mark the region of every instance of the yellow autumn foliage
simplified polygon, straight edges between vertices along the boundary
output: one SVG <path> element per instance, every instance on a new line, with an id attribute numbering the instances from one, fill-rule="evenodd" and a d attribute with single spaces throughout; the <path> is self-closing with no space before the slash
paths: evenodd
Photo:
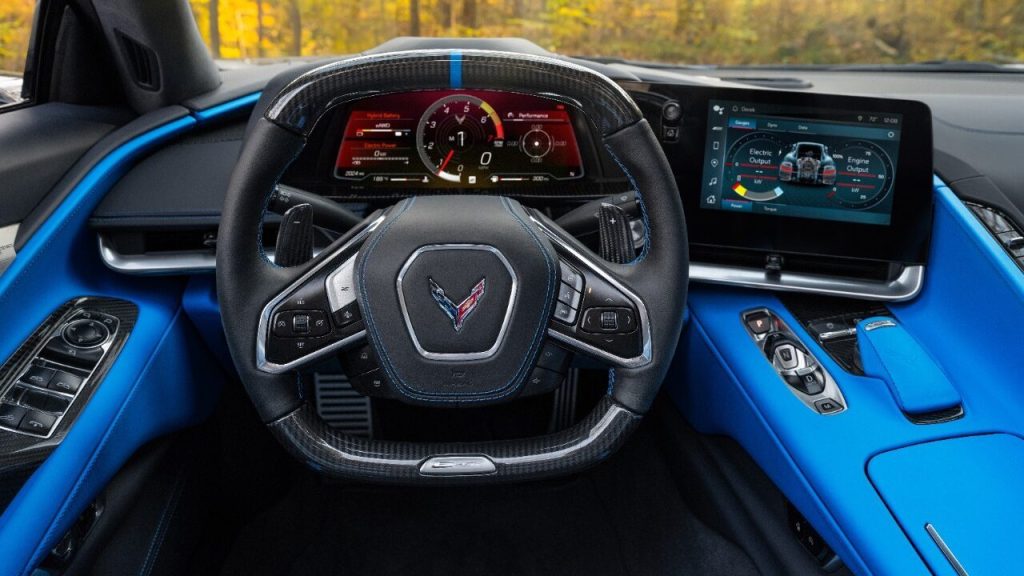
<path id="1" fill-rule="evenodd" d="M 245 59 L 353 54 L 396 36 L 520 36 L 564 54 L 699 64 L 809 64 L 892 63 L 933 60 L 980 60 L 1004 63 L 1024 61 L 1024 0 L 862 0 L 857 2 L 825 0 L 189 0 L 201 34 L 217 58 Z M 23 68 L 34 4 L 33 0 L 0 0 L 0 69 L 17 71 Z"/>

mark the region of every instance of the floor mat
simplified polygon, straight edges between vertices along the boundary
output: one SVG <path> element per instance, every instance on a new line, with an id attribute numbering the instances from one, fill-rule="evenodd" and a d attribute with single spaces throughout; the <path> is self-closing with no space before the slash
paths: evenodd
<path id="1" fill-rule="evenodd" d="M 743 551 L 701 522 L 689 509 L 663 462 L 651 430 L 644 426 L 610 462 L 568 480 L 501 487 L 422 489 L 339 486 L 324 483 L 312 473 L 302 473 L 281 500 L 240 530 L 221 573 L 255 575 L 436 575 L 471 574 L 506 575 L 669 575 L 724 574 L 740 576 L 758 573 Z"/>

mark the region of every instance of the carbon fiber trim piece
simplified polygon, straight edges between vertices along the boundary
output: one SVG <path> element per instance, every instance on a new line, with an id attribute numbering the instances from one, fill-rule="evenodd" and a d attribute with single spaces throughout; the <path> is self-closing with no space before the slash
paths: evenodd
<path id="1" fill-rule="evenodd" d="M 405 91 L 411 86 L 418 90 L 451 88 L 451 65 L 461 66 L 461 88 L 500 90 L 533 94 L 556 99 L 572 105 L 588 117 L 604 137 L 642 120 L 640 110 L 622 88 L 602 74 L 567 61 L 538 56 L 479 50 L 416 50 L 372 55 L 341 60 L 312 70 L 291 82 L 272 102 L 266 114 L 268 120 L 306 137 L 325 112 L 337 105 L 368 96 Z"/>
<path id="2" fill-rule="evenodd" d="M 422 444 L 406 442 L 376 441 L 345 434 L 329 427 L 318 417 L 314 408 L 308 404 L 269 425 L 272 432 L 294 456 L 322 474 L 334 477 L 395 484 L 476 484 L 509 482 L 538 479 L 578 472 L 601 461 L 617 450 L 639 423 L 641 416 L 622 407 L 606 395 L 583 421 L 566 430 L 542 437 L 499 442 Z M 429 460 L 440 456 L 482 458 L 494 463 L 494 470 L 486 474 L 442 475 L 424 475 L 420 467 Z"/>
<path id="3" fill-rule="evenodd" d="M 0 429 L 0 474 L 27 466 L 33 466 L 41 462 L 60 444 L 116 358 L 134 327 L 138 312 L 135 304 L 118 299 L 85 297 L 67 302 L 52 313 L 0 368 L 0 397 L 14 386 L 18 375 L 38 356 L 56 329 L 79 310 L 86 309 L 111 315 L 119 319 L 119 325 L 107 353 L 85 381 L 62 418 L 47 438 Z M 46 364 L 59 369 L 60 365 Z"/>

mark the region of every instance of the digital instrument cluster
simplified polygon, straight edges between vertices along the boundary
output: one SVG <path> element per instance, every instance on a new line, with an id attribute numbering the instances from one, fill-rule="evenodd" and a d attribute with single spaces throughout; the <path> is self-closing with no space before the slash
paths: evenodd
<path id="1" fill-rule="evenodd" d="M 335 162 L 334 177 L 340 180 L 385 185 L 488 187 L 511 183 L 547 182 L 582 178 L 584 170 L 570 111 L 566 105 L 550 99 L 515 93 L 484 91 L 428 90 L 370 97 L 355 103 L 350 109 Z"/>

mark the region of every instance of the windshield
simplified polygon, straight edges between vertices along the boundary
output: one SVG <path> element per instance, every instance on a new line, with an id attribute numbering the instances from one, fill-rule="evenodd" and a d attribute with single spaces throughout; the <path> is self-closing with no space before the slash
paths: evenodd
<path id="1" fill-rule="evenodd" d="M 214 0 L 189 0 L 202 36 L 215 57 L 223 59 L 249 59 L 355 54 L 397 36 L 523 37 L 560 54 L 680 64 L 732 66 L 780 65 L 898 64 L 939 61 L 985 62 L 1014 65 L 1024 60 L 1024 0 L 871 0 L 852 2 L 813 0 Z M 23 71 L 34 0 L 0 0 L 0 75 L 18 75 Z"/>
<path id="2" fill-rule="evenodd" d="M 818 64 L 895 64 L 928 61 L 982 61 L 1004 64 L 1024 61 L 1024 0 L 873 0 L 849 2 L 814 0 L 326 0 L 190 0 L 202 34 L 216 57 L 229 59 L 354 54 L 397 36 L 519 36 L 560 54 L 686 64 L 739 65 Z"/>

